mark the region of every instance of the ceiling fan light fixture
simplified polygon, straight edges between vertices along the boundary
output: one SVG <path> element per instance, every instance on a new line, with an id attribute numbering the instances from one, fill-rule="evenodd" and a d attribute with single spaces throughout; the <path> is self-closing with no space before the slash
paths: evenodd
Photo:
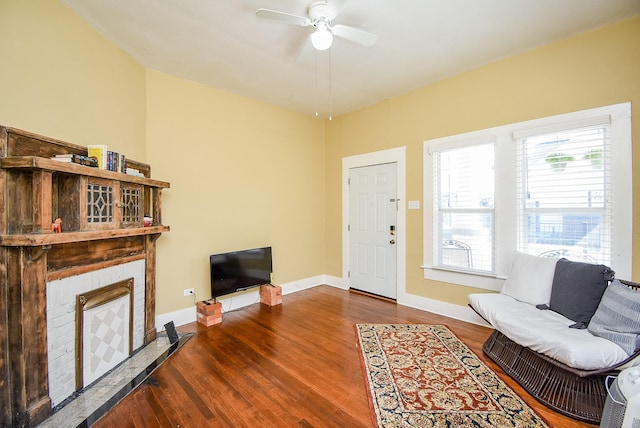
<path id="1" fill-rule="evenodd" d="M 326 25 L 318 25 L 318 26 L 315 32 L 311 34 L 311 41 L 314 48 L 318 50 L 325 50 L 331 47 L 333 39 L 333 35 L 329 30 Z"/>

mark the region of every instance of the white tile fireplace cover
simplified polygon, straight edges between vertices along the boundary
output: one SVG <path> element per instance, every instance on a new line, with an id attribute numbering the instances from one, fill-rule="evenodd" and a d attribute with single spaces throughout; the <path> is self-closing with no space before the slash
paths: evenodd
<path id="1" fill-rule="evenodd" d="M 133 336 L 133 351 L 138 349 L 144 344 L 145 278 L 145 260 L 131 262 L 48 282 L 46 291 L 47 307 L 47 328 L 49 380 L 49 395 L 54 407 L 75 393 L 75 382 L 76 376 L 75 369 L 76 361 L 75 342 L 76 326 L 75 322 L 76 296 L 128 278 L 134 277 L 134 305 Z"/>
<path id="2" fill-rule="evenodd" d="M 83 385 L 89 385 L 124 360 L 129 356 L 129 321 L 130 300 L 128 294 L 119 298 L 83 312 Z"/>

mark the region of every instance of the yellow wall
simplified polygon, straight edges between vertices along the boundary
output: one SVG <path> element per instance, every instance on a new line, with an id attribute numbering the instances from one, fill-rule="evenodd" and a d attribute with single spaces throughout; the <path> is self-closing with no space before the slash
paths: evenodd
<path id="1" fill-rule="evenodd" d="M 171 188 L 163 192 L 163 223 L 170 225 L 172 231 L 158 239 L 158 285 L 157 314 L 165 313 L 192 305 L 194 300 L 183 296 L 183 289 L 194 287 L 198 297 L 210 298 L 208 256 L 213 253 L 272 245 L 274 258 L 274 283 L 280 284 L 324 274 L 324 125 L 323 121 L 150 70 L 147 74 L 147 114 L 148 158 L 155 176 L 171 180 Z"/>
<path id="2" fill-rule="evenodd" d="M 265 245 L 274 246 L 274 279 L 277 284 L 324 274 L 324 125 L 322 121 L 146 69 L 98 33 L 59 1 L 43 0 L 3 0 L 0 4 L 0 54 L 4 60 L 0 72 L 0 123 L 78 144 L 105 144 L 133 159 L 150 163 L 153 177 L 171 182 L 171 188 L 163 191 L 164 223 L 171 226 L 171 231 L 158 240 L 157 315 L 193 306 L 193 300 L 183 297 L 183 288 L 195 288 L 198 297 L 209 298 L 208 255 L 215 252 Z"/>
<path id="3" fill-rule="evenodd" d="M 0 50 L 2 65 L 0 69 L 0 124 L 18 128 L 81 145 L 106 144 L 134 159 L 144 160 L 145 126 L 145 69 L 124 52 L 109 42 L 59 1 L 41 0 L 1 0 L 0 5 Z"/>
<path id="4" fill-rule="evenodd" d="M 341 209 L 341 159 L 346 156 L 401 146 L 407 146 L 407 200 L 421 200 L 422 209 L 429 208 L 431 201 L 422 201 L 422 146 L 424 140 L 573 111 L 630 101 L 636 106 L 640 105 L 640 16 L 613 25 L 496 62 L 359 111 L 339 117 L 328 123 L 326 144 L 327 178 L 327 230 L 340 230 Z M 467 303 L 466 295 L 477 290 L 467 287 L 425 281 L 419 267 L 422 263 L 422 210 L 407 210 L 407 293 L 463 305 Z M 327 233 L 327 275 L 341 275 L 341 234 Z M 633 120 L 634 173 L 633 182 L 637 184 L 640 180 L 640 120 Z M 634 222 L 634 277 L 638 281 L 640 273 L 640 216 Z M 634 212 L 640 212 L 640 185 L 634 187 Z"/>

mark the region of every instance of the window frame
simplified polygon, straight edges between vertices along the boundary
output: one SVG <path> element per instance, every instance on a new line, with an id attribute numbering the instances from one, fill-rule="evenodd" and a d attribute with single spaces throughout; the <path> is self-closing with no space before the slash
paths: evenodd
<path id="1" fill-rule="evenodd" d="M 483 275 L 491 275 L 495 273 L 495 206 L 490 208 L 462 208 L 458 207 L 452 208 L 443 208 L 440 204 L 442 194 L 435 194 L 435 192 L 443 190 L 438 181 L 435 177 L 433 186 L 434 196 L 432 200 L 433 218 L 438 220 L 432 222 L 433 232 L 433 260 L 442 260 L 442 247 L 440 244 L 445 239 L 442 221 L 443 214 L 490 214 L 492 226 L 491 229 L 491 264 L 494 268 L 492 271 L 471 268 L 466 268 L 441 264 L 436 267 L 440 269 L 465 273 L 471 273 Z M 435 156 L 439 153 L 458 150 L 462 150 L 469 147 L 486 146 L 490 146 L 493 153 L 495 166 L 496 140 L 488 135 L 486 137 L 467 141 L 463 140 L 459 141 L 452 147 L 448 145 L 440 147 L 430 147 L 432 158 L 432 169 L 436 161 Z M 432 170 L 432 178 L 436 173 Z M 495 170 L 494 172 L 494 182 L 495 180 Z"/>
<path id="2" fill-rule="evenodd" d="M 513 255 L 517 248 L 517 206 L 516 161 L 517 143 L 520 138 L 559 130 L 574 129 L 605 121 L 610 124 L 612 191 L 612 204 L 613 218 L 611 267 L 619 278 L 631 278 L 632 266 L 632 237 L 630 232 L 633 225 L 632 184 L 631 102 L 617 104 L 521 122 L 450 136 L 423 141 L 423 201 L 425 201 L 423 213 L 423 269 L 425 279 L 490 290 L 499 291 L 506 279 Z M 495 215 L 494 270 L 493 274 L 448 269 L 433 265 L 437 255 L 434 249 L 434 204 L 433 161 L 433 152 L 486 143 L 495 142 L 495 176 L 494 209 Z"/>

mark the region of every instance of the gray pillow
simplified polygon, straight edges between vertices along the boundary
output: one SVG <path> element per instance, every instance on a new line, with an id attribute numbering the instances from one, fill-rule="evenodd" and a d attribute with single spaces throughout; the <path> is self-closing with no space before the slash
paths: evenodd
<path id="1" fill-rule="evenodd" d="M 549 306 L 551 310 L 555 311 L 576 322 L 571 328 L 586 329 L 590 320 L 596 310 L 609 281 L 613 279 L 613 271 L 606 266 L 560 259 L 556 264 L 552 286 Z"/>
<path id="2" fill-rule="evenodd" d="M 595 335 L 609 340 L 619 345 L 626 353 L 630 355 L 640 348 L 640 292 L 635 291 L 621 283 L 619 280 L 614 280 L 606 290 L 599 305 L 588 326 L 588 331 Z"/>

